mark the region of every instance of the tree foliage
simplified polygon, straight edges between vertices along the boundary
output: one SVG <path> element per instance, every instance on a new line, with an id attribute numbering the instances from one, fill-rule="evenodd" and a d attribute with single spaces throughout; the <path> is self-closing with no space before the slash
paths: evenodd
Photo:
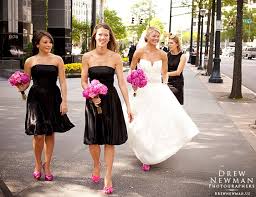
<path id="1" fill-rule="evenodd" d="M 89 37 L 90 28 L 88 22 L 87 24 L 84 22 L 79 22 L 73 15 L 72 20 L 72 42 L 75 44 L 80 44 L 80 41 L 83 40 L 84 40 Z"/>
<path id="2" fill-rule="evenodd" d="M 116 39 L 122 39 L 126 37 L 126 28 L 123 24 L 121 18 L 117 16 L 117 12 L 113 10 L 105 9 L 104 12 L 104 19 L 105 23 L 107 23 L 112 29 L 116 37 Z"/>

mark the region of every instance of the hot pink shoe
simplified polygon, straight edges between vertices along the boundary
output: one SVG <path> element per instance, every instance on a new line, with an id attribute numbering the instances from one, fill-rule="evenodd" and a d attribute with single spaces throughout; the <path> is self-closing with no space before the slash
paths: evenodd
<path id="1" fill-rule="evenodd" d="M 100 179 L 100 176 L 98 176 L 92 175 L 91 178 L 92 182 L 97 183 L 99 183 Z"/>
<path id="2" fill-rule="evenodd" d="M 53 175 L 52 174 L 50 175 L 45 175 L 45 181 L 53 181 Z"/>
<path id="3" fill-rule="evenodd" d="M 106 186 L 103 188 L 103 192 L 106 194 L 112 194 L 113 192 L 113 187 L 112 186 L 108 187 Z"/>
<path id="4" fill-rule="evenodd" d="M 145 171 L 149 171 L 150 169 L 150 165 L 144 164 L 142 166 L 142 170 Z"/>
<path id="5" fill-rule="evenodd" d="M 48 175 L 45 174 L 45 181 L 53 181 L 53 175 L 52 174 Z M 43 166 L 44 174 L 45 172 L 45 164 L 44 162 Z"/>
<path id="6" fill-rule="evenodd" d="M 40 180 L 41 176 L 41 172 L 34 171 L 33 174 L 34 179 L 39 180 Z"/>

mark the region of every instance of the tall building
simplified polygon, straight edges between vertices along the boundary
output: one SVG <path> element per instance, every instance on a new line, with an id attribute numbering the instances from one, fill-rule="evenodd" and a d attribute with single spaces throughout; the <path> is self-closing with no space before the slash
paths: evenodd
<path id="1" fill-rule="evenodd" d="M 72 16 L 73 16 L 80 22 L 87 22 L 91 21 L 91 10 L 92 0 L 73 0 L 72 3 Z"/>
<path id="2" fill-rule="evenodd" d="M 12 65 L 17 64 L 21 67 L 24 60 L 24 51 L 31 42 L 33 33 L 33 31 L 40 30 L 48 30 L 52 34 L 55 41 L 54 49 L 54 53 L 63 57 L 65 61 L 71 60 L 71 34 L 72 24 L 71 20 L 72 0 L 5 0 L 1 0 L 0 3 L 0 68 L 4 65 Z"/>

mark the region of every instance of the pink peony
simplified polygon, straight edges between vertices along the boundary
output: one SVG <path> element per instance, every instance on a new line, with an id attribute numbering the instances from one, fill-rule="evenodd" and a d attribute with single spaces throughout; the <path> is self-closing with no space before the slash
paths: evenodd
<path id="1" fill-rule="evenodd" d="M 143 70 L 139 68 L 139 69 L 131 71 L 131 72 L 127 77 L 127 82 L 131 84 L 134 87 L 142 88 L 142 87 L 146 86 L 147 82 L 147 78 Z"/>
<path id="2" fill-rule="evenodd" d="M 29 74 L 28 76 L 26 73 L 18 71 L 16 71 L 16 72 L 12 74 L 8 80 L 11 85 L 14 86 L 22 85 L 27 84 L 30 80 Z"/>
<path id="3" fill-rule="evenodd" d="M 84 97 L 88 99 L 91 98 L 93 98 L 101 94 L 104 95 L 106 95 L 108 90 L 107 86 L 106 86 L 98 81 L 98 80 L 95 79 L 91 81 L 91 82 L 85 90 L 84 89 L 82 93 L 83 97 Z"/>

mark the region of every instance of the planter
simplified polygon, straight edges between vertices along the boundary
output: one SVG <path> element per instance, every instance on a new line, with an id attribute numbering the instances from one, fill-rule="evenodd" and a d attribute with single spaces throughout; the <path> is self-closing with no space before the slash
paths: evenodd
<path id="1" fill-rule="evenodd" d="M 66 78 L 80 78 L 81 77 L 81 73 L 79 72 L 75 73 L 66 73 Z"/>

